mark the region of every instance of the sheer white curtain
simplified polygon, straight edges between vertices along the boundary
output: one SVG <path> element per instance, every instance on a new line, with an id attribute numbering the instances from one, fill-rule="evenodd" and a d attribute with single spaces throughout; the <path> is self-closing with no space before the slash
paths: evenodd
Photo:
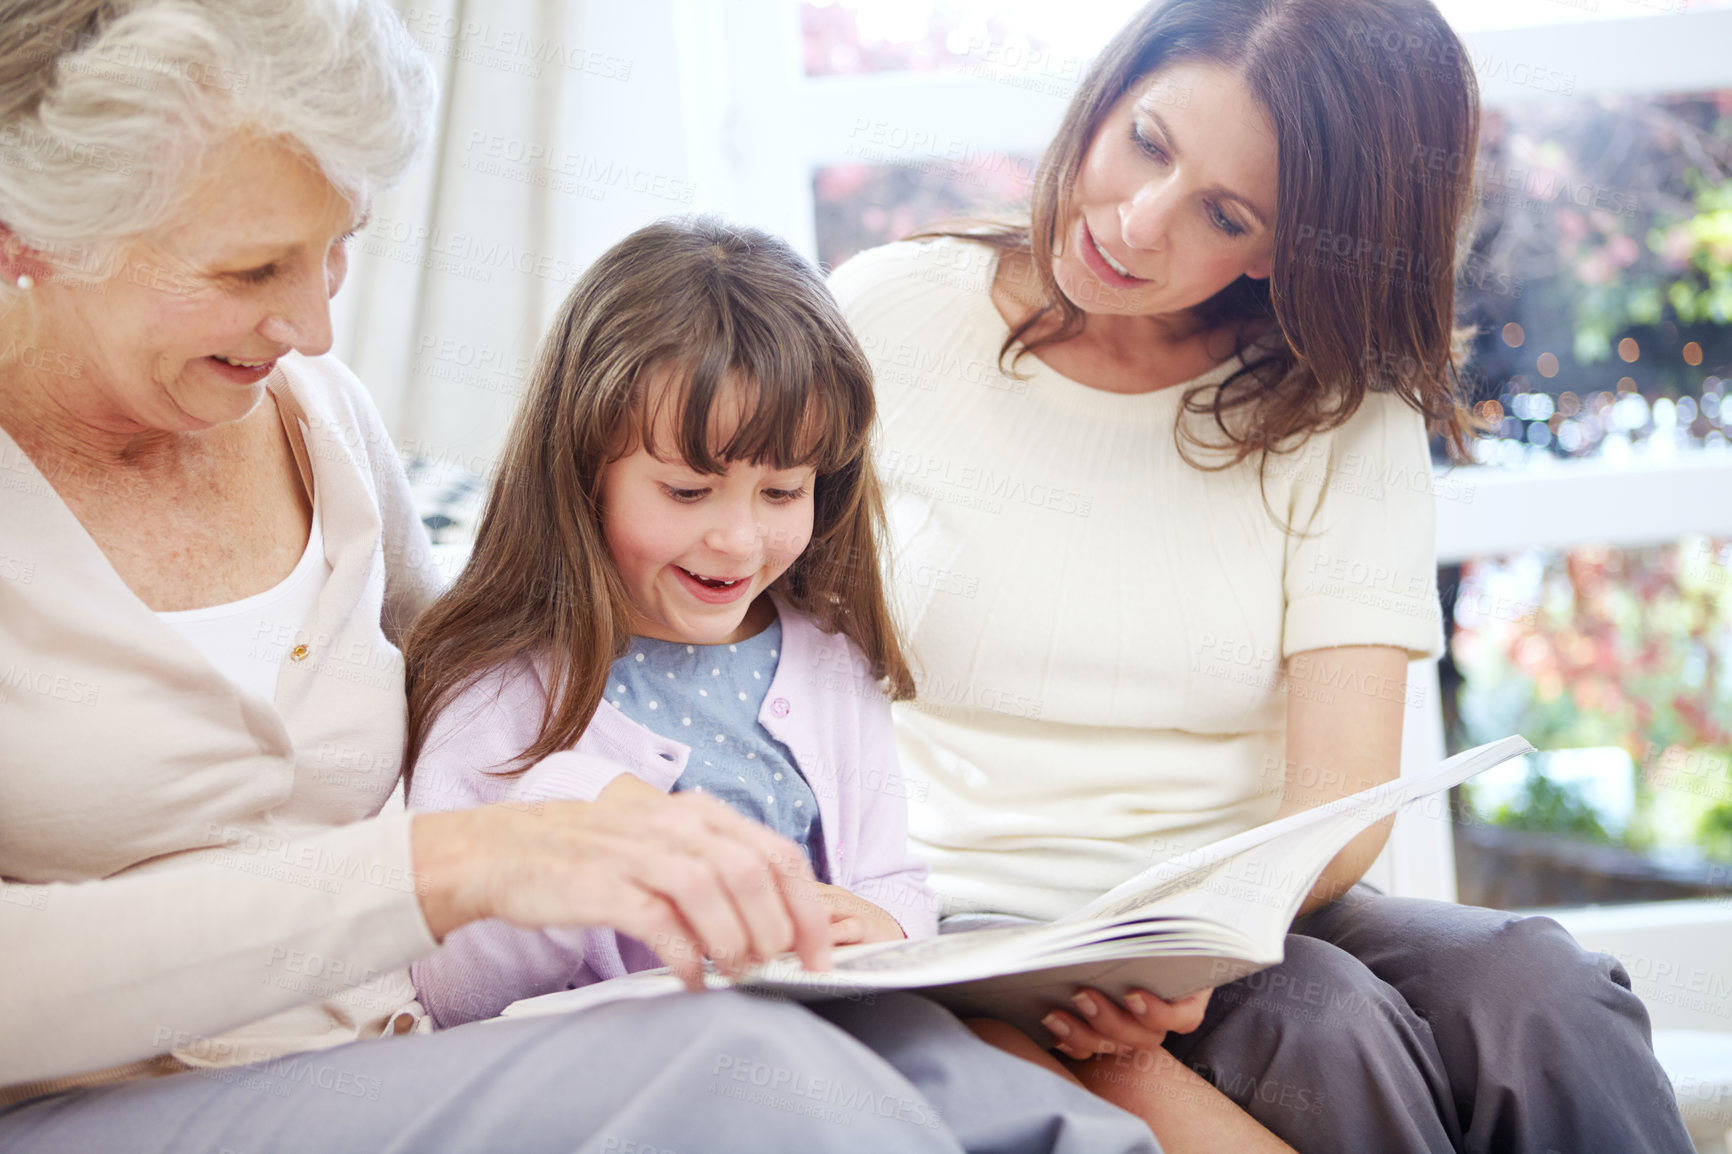
<path id="1" fill-rule="evenodd" d="M 790 0 L 632 0 L 393 0 L 413 36 L 430 55 L 442 78 L 437 139 L 429 156 L 399 187 L 377 197 L 369 226 L 353 245 L 350 278 L 335 303 L 338 353 L 368 384 L 404 457 L 420 456 L 486 473 L 531 370 L 537 342 L 580 271 L 610 244 L 647 221 L 672 213 L 716 209 L 785 231 L 787 219 L 764 221 L 727 170 L 748 163 L 728 125 L 732 96 L 758 65 L 765 25 L 781 39 L 798 35 Z M 810 233 L 809 175 L 790 169 L 794 218 Z"/>

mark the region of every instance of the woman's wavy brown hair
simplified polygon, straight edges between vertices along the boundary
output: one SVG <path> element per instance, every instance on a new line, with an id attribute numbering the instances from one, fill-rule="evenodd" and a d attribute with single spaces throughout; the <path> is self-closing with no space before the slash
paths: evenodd
<path id="1" fill-rule="evenodd" d="M 829 633 L 842 632 L 859 646 L 893 699 L 912 698 L 915 687 L 887 604 L 881 574 L 882 498 L 868 452 L 874 413 L 872 370 L 817 270 L 776 237 L 704 216 L 647 225 L 610 249 L 578 280 L 542 350 L 529 391 L 518 409 L 468 564 L 452 586 L 417 619 L 404 641 L 410 719 L 405 764 L 411 772 L 437 714 L 478 677 L 515 657 L 545 657 L 550 683 L 539 735 L 506 772 L 517 772 L 580 738 L 601 700 L 611 662 L 627 650 L 632 606 L 602 533 L 601 477 L 605 466 L 643 445 L 654 452 L 674 451 L 699 473 L 721 474 L 731 460 L 816 469 L 812 543 L 772 587 Z M 725 443 L 716 445 L 712 408 L 737 389 L 742 414 Z M 648 437 L 668 405 L 677 443 L 658 447 Z M 673 387 L 651 387 L 671 368 Z"/>
<path id="2" fill-rule="evenodd" d="M 1246 363 L 1220 385 L 1187 388 L 1183 420 L 1176 431 L 1181 453 L 1200 467 L 1226 467 L 1254 454 L 1292 450 L 1309 434 L 1337 427 L 1355 414 L 1367 391 L 1391 391 L 1422 414 L 1456 457 L 1464 455 L 1472 420 L 1460 400 L 1465 336 L 1455 331 L 1455 266 L 1473 196 L 1470 181 L 1446 174 L 1472 170 L 1479 125 L 1477 85 L 1466 50 L 1429 0 L 1154 0 L 1118 31 L 1084 76 L 1036 173 L 1029 221 L 915 234 L 958 236 L 1030 256 L 1041 305 L 1013 327 L 1000 352 L 1009 369 L 1025 354 L 1081 334 L 1087 315 L 1061 292 L 1052 271 L 1055 248 L 1070 217 L 1069 193 L 1105 116 L 1140 82 L 1176 62 L 1207 62 L 1235 71 L 1271 120 L 1278 146 L 1278 185 L 1271 275 L 1265 281 L 1242 277 L 1196 309 L 1206 329 L 1229 331 Z M 1202 466 L 1190 449 L 1227 450 L 1225 463 Z"/>

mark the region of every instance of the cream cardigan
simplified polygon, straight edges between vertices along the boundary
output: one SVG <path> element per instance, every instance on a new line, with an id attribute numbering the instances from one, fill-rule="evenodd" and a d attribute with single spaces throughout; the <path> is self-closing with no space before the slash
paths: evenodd
<path id="1" fill-rule="evenodd" d="M 407 484 L 384 426 L 361 383 L 335 359 L 288 356 L 271 382 L 281 409 L 300 418 L 302 467 L 317 488 L 330 575 L 308 622 L 259 622 L 255 644 L 286 655 L 272 702 L 234 686 L 130 591 L 45 477 L 0 430 L 0 880 L 0 1105 L 52 1089 L 265 1058 L 423 1026 L 405 966 L 436 946 L 416 900 L 406 816 L 376 817 L 399 777 L 406 711 L 398 633 L 438 589 L 427 538 L 411 507 Z"/>

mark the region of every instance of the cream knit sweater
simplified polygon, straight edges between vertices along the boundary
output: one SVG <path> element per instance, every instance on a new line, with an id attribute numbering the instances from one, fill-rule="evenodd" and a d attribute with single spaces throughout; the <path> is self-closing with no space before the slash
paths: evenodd
<path id="1" fill-rule="evenodd" d="M 919 700 L 896 707 L 899 750 L 913 789 L 911 834 L 949 911 L 986 910 L 1046 919 L 1062 915 L 1156 860 L 1267 821 L 1280 802 L 1286 709 L 1284 659 L 1303 651 L 1339 645 L 1390 645 L 1420 656 L 1441 653 L 1434 556 L 1435 497 L 1422 418 L 1389 395 L 1371 395 L 1348 423 L 1271 462 L 1262 492 L 1254 460 L 1221 472 L 1200 471 L 1179 458 L 1174 436 L 1183 386 L 1128 396 L 1088 388 L 1025 356 L 1016 379 L 998 371 L 998 350 L 1008 331 L 987 294 L 997 254 L 967 241 L 900 243 L 863 253 L 836 270 L 830 282 L 874 366 L 881 412 L 877 461 L 888 488 L 897 606 L 918 665 Z M 1231 361 L 1192 383 L 1218 383 L 1237 363 Z M 1303 532 L 1286 534 L 1269 508 Z"/>
<path id="2" fill-rule="evenodd" d="M 435 946 L 420 909 L 410 859 L 407 817 L 376 817 L 400 775 L 406 708 L 397 635 L 437 588 L 429 547 L 387 433 L 362 385 L 334 358 L 285 357 L 271 386 L 290 412 L 298 402 L 331 572 L 307 621 L 260 624 L 255 643 L 283 656 L 272 700 L 235 686 L 130 591 L 49 482 L 0 431 L 0 552 L 22 560 L 0 591 L 0 1103 L 56 1087 L 173 1072 L 189 1065 L 230 1065 L 414 1027 L 420 1017 L 405 967 Z"/>

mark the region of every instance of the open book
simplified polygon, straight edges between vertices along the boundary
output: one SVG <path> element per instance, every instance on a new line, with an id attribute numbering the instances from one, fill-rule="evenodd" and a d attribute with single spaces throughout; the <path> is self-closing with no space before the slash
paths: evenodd
<path id="1" fill-rule="evenodd" d="M 1039 1020 L 1084 984 L 1120 999 L 1135 987 L 1172 1000 L 1282 962 L 1285 934 L 1312 886 L 1330 861 L 1359 833 L 1414 801 L 1433 796 L 1534 747 L 1516 735 L 1450 757 L 1427 777 L 1402 778 L 1252 829 L 1159 863 L 1058 921 L 944 934 L 935 938 L 838 948 L 831 972 L 806 972 L 792 955 L 762 964 L 734 983 L 712 973 L 707 981 L 808 1002 L 833 998 L 868 999 L 880 990 L 916 990 L 963 1015 L 992 1016 L 1016 1025 L 1042 1044 L 1054 1044 Z M 610 1001 L 676 992 L 684 986 L 664 969 L 516 1002 L 503 1011 L 506 1017 L 577 1010 Z"/>

